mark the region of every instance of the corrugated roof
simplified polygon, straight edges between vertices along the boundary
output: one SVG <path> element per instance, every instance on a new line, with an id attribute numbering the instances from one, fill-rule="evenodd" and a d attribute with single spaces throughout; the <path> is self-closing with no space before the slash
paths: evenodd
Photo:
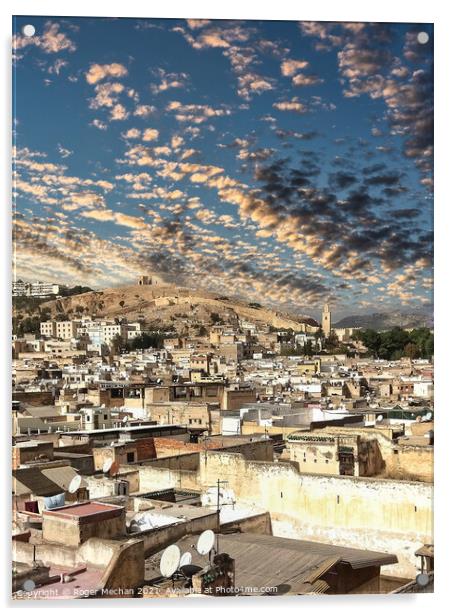
<path id="1" fill-rule="evenodd" d="M 60 416 L 61 414 L 61 407 L 50 406 L 27 406 L 23 412 L 28 415 L 35 418 L 46 418 Z"/>
<path id="2" fill-rule="evenodd" d="M 24 468 L 22 469 L 17 469 L 13 471 L 13 482 L 12 480 L 13 495 L 20 496 L 28 494 L 32 494 L 36 496 L 53 496 L 62 493 L 62 488 L 47 477 L 43 475 L 40 469 L 36 468 Z"/>
<path id="3" fill-rule="evenodd" d="M 70 466 L 60 466 L 62 467 L 43 468 L 41 471 L 46 477 L 59 486 L 65 491 L 67 491 L 70 483 L 73 478 L 79 474 Z M 82 481 L 82 486 L 87 483 Z"/>
<path id="4" fill-rule="evenodd" d="M 274 544 L 275 539 L 278 544 L 292 550 L 308 553 L 314 553 L 328 557 L 339 555 L 342 562 L 350 564 L 353 569 L 357 569 L 369 566 L 378 565 L 394 564 L 398 562 L 397 557 L 393 554 L 352 548 L 330 544 L 263 535 L 242 534 L 243 541 L 254 541 L 264 545 L 268 545 L 269 550 Z"/>
<path id="5" fill-rule="evenodd" d="M 328 591 L 330 587 L 326 581 L 322 580 L 316 580 L 312 585 L 311 593 L 314 594 L 322 594 Z"/>
<path id="6" fill-rule="evenodd" d="M 220 535 L 220 551 L 229 553 L 235 560 L 236 586 L 245 588 L 242 594 L 304 594 L 325 592 L 329 588 L 327 583 L 318 579 L 339 562 L 349 563 L 355 569 L 373 565 L 390 564 L 398 561 L 395 555 L 364 550 L 358 550 L 339 546 L 272 536 L 243 533 Z M 191 536 L 178 542 L 181 551 L 190 550 L 193 557 L 193 565 L 206 566 L 206 559 L 199 556 L 191 547 L 197 540 Z M 159 576 L 158 565 L 159 558 L 154 554 L 147 562 L 147 580 Z M 262 589 L 266 587 L 275 590 L 247 592 L 247 588 Z"/>

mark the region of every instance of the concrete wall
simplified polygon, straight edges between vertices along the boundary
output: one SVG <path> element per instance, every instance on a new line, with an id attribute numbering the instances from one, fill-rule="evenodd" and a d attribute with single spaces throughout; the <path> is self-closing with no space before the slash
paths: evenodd
<path id="1" fill-rule="evenodd" d="M 221 527 L 222 532 L 229 531 L 237 531 L 239 532 L 272 535 L 272 528 L 271 517 L 268 512 L 264 512 L 242 519 L 237 520 L 222 524 Z"/>
<path id="2" fill-rule="evenodd" d="M 341 477 L 301 474 L 290 464 L 272 464 L 244 460 L 242 456 L 209 452 L 200 459 L 200 482 L 202 486 L 212 485 L 218 477 L 229 482 L 228 489 L 232 489 L 239 505 L 257 506 L 270 511 L 274 534 L 340 544 L 354 547 L 393 552 L 398 555 L 400 564 L 391 568 L 391 572 L 406 578 L 415 574 L 415 550 L 423 544 L 432 542 L 433 507 L 433 488 L 431 484 L 356 477 Z"/>
<path id="3" fill-rule="evenodd" d="M 36 446 L 26 447 L 12 447 L 12 468 L 17 469 L 21 465 L 34 460 L 46 458 L 49 460 L 53 460 L 54 450 L 53 442 L 41 441 L 43 442 L 38 442 Z"/>
<path id="4" fill-rule="evenodd" d="M 131 589 L 139 587 L 143 584 L 145 571 L 144 562 L 144 546 L 143 541 L 137 540 L 130 540 L 123 544 L 116 546 L 114 553 L 101 580 L 101 587 L 108 589 Z"/>
<path id="5" fill-rule="evenodd" d="M 13 400 L 22 402 L 27 405 L 34 406 L 42 406 L 53 405 L 54 401 L 53 394 L 50 392 L 21 392 L 15 391 L 12 395 Z"/>
<path id="6" fill-rule="evenodd" d="M 149 531 L 145 531 L 137 533 L 131 533 L 129 536 L 134 539 L 139 539 L 143 541 L 145 557 L 157 552 L 187 535 L 200 533 L 207 529 L 215 530 L 217 526 L 217 517 L 216 510 L 209 514 L 192 520 L 181 521 L 179 524 L 173 524 Z"/>
<path id="7" fill-rule="evenodd" d="M 53 543 L 45 543 L 36 546 L 36 559 L 47 565 L 59 566 L 73 569 L 83 564 L 105 570 L 98 589 L 134 588 L 142 584 L 144 577 L 144 558 L 143 541 L 131 540 L 124 542 L 119 542 L 96 538 L 91 538 L 79 547 L 58 545 Z M 19 541 L 13 541 L 13 560 L 24 563 L 33 564 L 33 545 Z"/>
<path id="8" fill-rule="evenodd" d="M 73 468 L 77 470 L 80 474 L 85 475 L 90 475 L 94 473 L 94 464 L 92 455 L 65 453 L 60 453 L 57 449 L 54 454 L 55 460 L 64 460 Z"/>
<path id="9" fill-rule="evenodd" d="M 45 542 L 61 543 L 70 546 L 77 546 L 86 541 L 92 537 L 105 538 L 114 538 L 124 535 L 126 527 L 125 522 L 125 510 L 122 510 L 119 516 L 101 519 L 99 515 L 97 521 L 94 515 L 92 521 L 86 521 L 81 518 L 76 517 L 72 518 L 63 518 L 44 512 L 42 525 L 43 533 L 43 538 Z"/>
<path id="10" fill-rule="evenodd" d="M 273 534 L 359 548 L 396 553 L 400 564 L 384 568 L 382 572 L 407 578 L 416 575 L 414 551 L 425 543 L 432 543 L 433 489 L 432 484 L 372 478 L 300 474 L 293 464 L 250 461 L 239 454 L 209 451 L 199 455 L 199 471 L 191 472 L 145 466 L 140 467 L 140 491 L 172 487 L 205 489 L 215 483 L 218 478 L 228 481 L 227 489 L 233 491 L 238 506 L 254 507 L 270 511 Z"/>
<path id="11" fill-rule="evenodd" d="M 433 482 L 434 468 L 434 450 L 433 446 L 400 445 L 395 448 L 390 459 L 387 460 L 386 471 L 386 476 L 398 479 L 409 479 L 427 482 Z"/>

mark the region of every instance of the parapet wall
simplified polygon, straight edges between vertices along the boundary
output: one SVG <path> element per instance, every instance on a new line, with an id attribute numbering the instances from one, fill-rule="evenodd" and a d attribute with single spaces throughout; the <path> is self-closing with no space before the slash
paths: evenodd
<path id="1" fill-rule="evenodd" d="M 384 573 L 412 578 L 416 573 L 416 558 L 413 553 L 424 543 L 432 543 L 433 505 L 433 486 L 427 483 L 358 477 L 301 474 L 293 464 L 265 462 L 246 460 L 242 454 L 209 451 L 199 454 L 199 471 L 191 472 L 145 466 L 140 468 L 140 491 L 172 487 L 186 489 L 198 487 L 205 490 L 219 479 L 228 481 L 227 489 L 233 492 L 238 506 L 253 507 L 269 511 L 274 535 L 306 539 L 364 549 L 391 552 L 397 554 L 400 564 L 383 568 Z"/>
<path id="2" fill-rule="evenodd" d="M 200 484 L 205 487 L 213 484 L 217 478 L 228 481 L 228 488 L 234 492 L 238 504 L 263 508 L 271 512 L 274 534 L 341 544 L 353 547 L 394 552 L 399 556 L 399 564 L 386 571 L 402 576 L 415 575 L 416 559 L 413 552 L 423 544 L 432 542 L 433 510 L 433 486 L 427 483 L 356 477 L 301 474 L 291 464 L 248 461 L 239 455 L 210 452 L 200 459 Z"/>

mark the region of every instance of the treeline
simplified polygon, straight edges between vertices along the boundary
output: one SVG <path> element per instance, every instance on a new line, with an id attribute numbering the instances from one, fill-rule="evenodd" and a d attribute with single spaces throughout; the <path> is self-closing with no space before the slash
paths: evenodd
<path id="1" fill-rule="evenodd" d="M 359 330 L 354 334 L 353 338 L 362 342 L 367 347 L 370 354 L 376 358 L 391 360 L 397 360 L 403 357 L 409 357 L 413 359 L 422 358 L 432 358 L 434 351 L 434 337 L 431 331 L 427 328 L 417 328 L 410 331 L 405 330 L 399 327 L 395 327 L 390 330 L 381 332 L 371 329 L 365 329 Z"/>
<path id="2" fill-rule="evenodd" d="M 153 332 L 146 333 L 126 342 L 123 341 L 120 335 L 115 336 L 112 340 L 111 344 L 111 348 L 114 353 L 122 353 L 137 350 L 141 350 L 153 348 L 154 349 L 162 349 L 164 340 L 169 337 L 168 335 L 159 331 L 151 331 Z"/>
<path id="3" fill-rule="evenodd" d="M 61 286 L 59 290 L 59 295 L 63 297 L 67 297 L 75 295 L 77 295 L 85 293 L 91 292 L 94 290 L 87 286 L 77 285 L 73 287 L 71 287 Z"/>

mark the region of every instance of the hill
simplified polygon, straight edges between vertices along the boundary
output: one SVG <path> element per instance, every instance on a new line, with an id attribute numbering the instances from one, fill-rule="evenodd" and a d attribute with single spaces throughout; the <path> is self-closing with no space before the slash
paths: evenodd
<path id="1" fill-rule="evenodd" d="M 171 328 L 178 332 L 186 331 L 195 332 L 201 325 L 208 326 L 216 323 L 235 324 L 240 318 L 255 323 L 266 324 L 276 328 L 291 328 L 299 332 L 304 326 L 313 330 L 317 329 L 317 322 L 309 316 L 300 316 L 279 312 L 254 303 L 248 303 L 232 297 L 219 296 L 203 291 L 163 284 L 155 286 L 132 286 L 112 288 L 101 291 L 93 291 L 45 302 L 41 307 L 53 318 L 76 318 L 82 316 L 91 316 L 99 318 L 116 318 L 125 317 L 130 321 L 143 320 L 153 328 Z"/>
<path id="2" fill-rule="evenodd" d="M 397 326 L 408 329 L 422 327 L 433 327 L 433 322 L 432 317 L 421 312 L 416 311 L 411 313 L 394 312 L 390 312 L 375 313 L 367 315 L 354 315 L 345 317 L 333 325 L 335 328 L 356 327 L 368 328 L 380 331 L 387 330 Z"/>

